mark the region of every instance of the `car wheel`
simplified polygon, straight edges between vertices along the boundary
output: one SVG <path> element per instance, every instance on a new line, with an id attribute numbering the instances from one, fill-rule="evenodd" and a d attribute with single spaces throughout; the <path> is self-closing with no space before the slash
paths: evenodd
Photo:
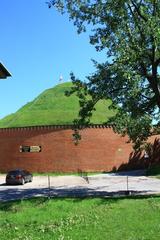
<path id="1" fill-rule="evenodd" d="M 30 182 L 32 182 L 33 181 L 33 177 L 31 177 L 29 181 Z"/>
<path id="2" fill-rule="evenodd" d="M 21 183 L 23 186 L 25 183 L 25 182 L 24 178 L 22 178 Z"/>

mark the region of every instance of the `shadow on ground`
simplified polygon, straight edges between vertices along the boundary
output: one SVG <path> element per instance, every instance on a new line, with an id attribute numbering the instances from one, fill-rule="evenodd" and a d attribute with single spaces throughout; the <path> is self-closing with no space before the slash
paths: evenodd
<path id="1" fill-rule="evenodd" d="M 63 187 L 54 188 L 50 189 L 46 188 L 42 188 L 36 189 L 38 188 L 28 189 L 8 188 L 4 190 L 1 191 L 0 197 L 0 201 L 8 201 L 22 199 L 26 199 L 36 197 L 50 197 L 48 198 L 57 197 L 72 197 L 76 198 L 95 197 L 115 197 L 130 196 L 143 195 L 147 195 L 148 191 L 127 191 L 123 190 L 117 191 L 112 191 L 112 192 L 101 190 L 101 187 L 93 188 L 95 189 L 90 188 L 78 187 L 74 187 L 66 188 L 62 186 Z M 150 191 L 149 190 L 150 194 L 155 193 L 151 191 Z"/>

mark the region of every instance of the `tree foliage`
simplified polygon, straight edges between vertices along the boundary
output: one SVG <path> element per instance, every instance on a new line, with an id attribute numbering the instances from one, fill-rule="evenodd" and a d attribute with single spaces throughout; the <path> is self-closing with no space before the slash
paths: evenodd
<path id="1" fill-rule="evenodd" d="M 47 3 L 50 7 L 54 6 L 62 13 L 68 12 L 70 18 L 74 23 L 79 33 L 87 30 L 87 25 L 91 26 L 90 43 L 94 45 L 98 51 L 105 50 L 107 55 L 106 61 L 102 65 L 94 61 L 97 71 L 88 77 L 86 82 L 78 80 L 72 74 L 72 79 L 74 83 L 73 91 L 77 91 L 77 95 L 80 97 L 81 109 L 80 111 L 81 121 L 88 123 L 96 102 L 101 99 L 112 98 L 112 108 L 117 107 L 119 111 L 115 117 L 109 120 L 115 124 L 115 131 L 124 134 L 128 134 L 130 138 L 135 144 L 136 147 L 140 146 L 140 143 L 148 137 L 151 131 L 153 120 L 156 120 L 159 124 L 160 106 L 160 74 L 159 70 L 160 64 L 160 0 L 71 0 L 54 0 Z M 89 100 L 85 97 L 88 92 L 93 98 Z"/>

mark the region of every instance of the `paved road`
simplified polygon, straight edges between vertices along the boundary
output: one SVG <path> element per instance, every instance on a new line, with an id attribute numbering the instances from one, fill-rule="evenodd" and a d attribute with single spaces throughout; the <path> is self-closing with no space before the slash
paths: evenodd
<path id="1" fill-rule="evenodd" d="M 160 180 L 158 179 L 146 177 L 142 171 L 134 171 L 130 172 L 124 172 L 116 174 L 100 174 L 89 176 L 88 179 L 77 176 L 68 176 L 50 177 L 50 188 L 49 185 L 48 176 L 35 176 L 32 183 L 28 183 L 22 186 L 20 185 L 9 186 L 5 185 L 5 175 L 0 175 L 0 201 L 4 201 L 34 197 L 41 196 L 62 197 L 75 197 L 98 196 L 108 197 L 111 196 L 121 196 L 125 195 L 127 190 L 133 195 L 159 194 L 160 194 Z"/>

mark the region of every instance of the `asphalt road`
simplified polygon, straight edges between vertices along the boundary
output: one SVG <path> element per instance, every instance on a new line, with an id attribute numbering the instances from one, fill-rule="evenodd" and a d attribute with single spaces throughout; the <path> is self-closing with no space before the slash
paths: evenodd
<path id="1" fill-rule="evenodd" d="M 146 177 L 142 171 L 132 171 L 130 172 L 124 172 L 116 174 L 100 174 L 89 176 L 88 179 L 78 176 L 68 176 L 50 177 L 49 180 L 47 176 L 35 176 L 32 183 L 27 183 L 24 185 L 15 185 L 9 186 L 5 184 L 5 175 L 0 175 L 0 201 L 7 201 L 41 196 L 52 197 L 86 197 L 93 196 L 102 197 L 106 197 L 115 196 L 113 197 L 122 196 L 128 194 L 137 195 L 160 194 L 160 179 Z"/>

